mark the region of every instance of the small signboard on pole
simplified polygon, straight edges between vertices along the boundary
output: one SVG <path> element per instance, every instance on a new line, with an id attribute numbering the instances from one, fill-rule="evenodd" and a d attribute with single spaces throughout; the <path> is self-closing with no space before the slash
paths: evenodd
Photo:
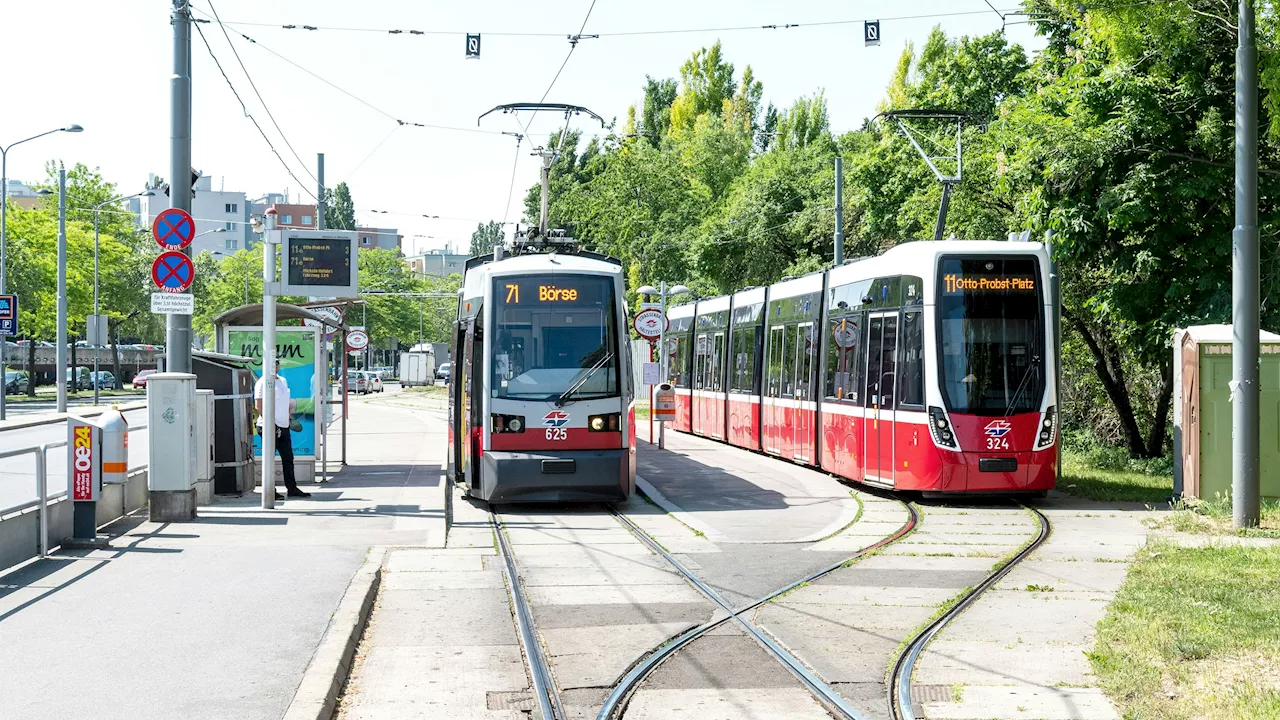
<path id="1" fill-rule="evenodd" d="M 90 346 L 99 347 L 108 345 L 108 316 L 99 314 L 87 316 L 86 331 L 86 341 Z"/>
<path id="2" fill-rule="evenodd" d="M 881 38 L 880 27 L 880 21 L 864 21 L 864 42 L 865 46 L 876 46 L 880 45 Z"/>
<path id="3" fill-rule="evenodd" d="M 163 314 L 194 315 L 194 295 L 187 293 L 179 293 L 157 292 L 151 294 L 151 312 L 157 314 Z"/>
<path id="4" fill-rule="evenodd" d="M 283 230 L 281 239 L 283 255 L 282 279 L 278 292 L 272 294 L 312 296 L 353 297 L 358 296 L 358 237 L 355 231 L 319 231 Z"/>
<path id="5" fill-rule="evenodd" d="M 642 369 L 643 383 L 647 385 L 658 385 L 661 381 L 661 367 L 659 363 L 653 362 L 647 362 L 642 364 Z"/>
<path id="6" fill-rule="evenodd" d="M 13 335 L 20 335 L 18 325 L 18 296 L 13 294 L 0 295 L 0 336 Z"/>

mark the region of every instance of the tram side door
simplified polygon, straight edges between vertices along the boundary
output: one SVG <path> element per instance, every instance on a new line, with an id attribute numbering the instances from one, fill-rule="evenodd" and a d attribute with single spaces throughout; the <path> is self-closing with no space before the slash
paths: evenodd
<path id="1" fill-rule="evenodd" d="M 864 424 L 863 474 L 869 482 L 894 486 L 894 438 L 897 346 L 898 342 L 898 317 L 896 313 L 881 313 L 868 315 L 868 336 L 866 356 L 865 392 L 867 415 Z"/>
<path id="2" fill-rule="evenodd" d="M 814 414 L 805 408 L 806 404 L 812 400 L 812 370 L 814 353 L 812 348 L 813 334 L 813 323 L 805 323 L 795 326 L 795 361 L 792 367 L 794 373 L 791 429 L 792 443 L 792 457 L 797 460 L 808 462 L 810 458 L 810 448 L 814 431 Z"/>
<path id="3" fill-rule="evenodd" d="M 476 490 L 480 487 L 480 472 L 479 461 L 482 452 L 483 434 L 483 398 L 476 395 L 484 385 L 477 380 L 483 377 L 483 329 L 473 320 L 468 324 L 459 376 L 450 382 L 460 382 L 463 395 L 462 400 L 463 430 L 462 448 L 463 460 L 463 476 L 469 487 Z"/>
<path id="4" fill-rule="evenodd" d="M 695 339 L 694 375 L 692 386 L 694 390 L 691 394 L 691 413 L 692 433 L 705 435 L 705 414 L 708 403 L 705 397 L 699 396 L 699 391 L 706 391 L 709 387 L 710 373 L 710 355 L 709 338 L 707 334 L 698 334 Z"/>
<path id="5" fill-rule="evenodd" d="M 785 425 L 783 418 L 783 394 L 784 376 L 790 372 L 785 361 L 785 327 L 780 325 L 769 328 L 767 351 L 765 398 L 761 408 L 762 446 L 766 451 L 778 454 L 782 453 L 781 440 Z"/>

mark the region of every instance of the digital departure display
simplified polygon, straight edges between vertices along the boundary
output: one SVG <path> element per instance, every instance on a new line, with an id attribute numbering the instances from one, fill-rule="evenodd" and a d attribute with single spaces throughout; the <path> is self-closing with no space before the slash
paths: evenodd
<path id="1" fill-rule="evenodd" d="M 581 276 L 577 277 L 510 277 L 498 279 L 495 284 L 495 291 L 501 302 L 507 305 L 552 304 L 592 305 L 602 302 L 606 296 L 610 287 L 608 279 L 600 277 Z"/>
<path id="2" fill-rule="evenodd" d="M 345 286 L 351 284 L 351 241 L 346 238 L 308 238 L 304 240 L 296 239 L 288 245 L 288 283 L 292 285 L 311 286 Z"/>
<path id="3" fill-rule="evenodd" d="M 974 276 L 955 274 L 947 274 L 943 276 L 944 292 L 948 294 L 983 292 L 1034 292 L 1036 288 L 1034 278 L 1025 276 L 1001 277 L 985 276 Z"/>

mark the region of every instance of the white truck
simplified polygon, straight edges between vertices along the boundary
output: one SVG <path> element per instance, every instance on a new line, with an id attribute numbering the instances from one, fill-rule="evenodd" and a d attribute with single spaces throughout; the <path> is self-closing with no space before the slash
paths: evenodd
<path id="1" fill-rule="evenodd" d="M 434 355 L 428 344 L 425 350 L 417 349 L 424 346 L 416 346 L 408 352 L 401 353 L 400 360 L 400 382 L 403 387 L 433 385 L 435 381 L 435 370 Z"/>

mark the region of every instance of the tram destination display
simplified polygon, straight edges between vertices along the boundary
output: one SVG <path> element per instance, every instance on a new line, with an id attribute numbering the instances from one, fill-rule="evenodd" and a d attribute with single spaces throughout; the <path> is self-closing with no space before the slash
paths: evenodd
<path id="1" fill-rule="evenodd" d="M 357 253 L 358 242 L 356 233 L 349 231 L 299 231 L 287 230 L 282 232 L 282 258 L 283 266 L 281 294 L 290 295 L 345 297 L 357 295 L 358 290 Z"/>

